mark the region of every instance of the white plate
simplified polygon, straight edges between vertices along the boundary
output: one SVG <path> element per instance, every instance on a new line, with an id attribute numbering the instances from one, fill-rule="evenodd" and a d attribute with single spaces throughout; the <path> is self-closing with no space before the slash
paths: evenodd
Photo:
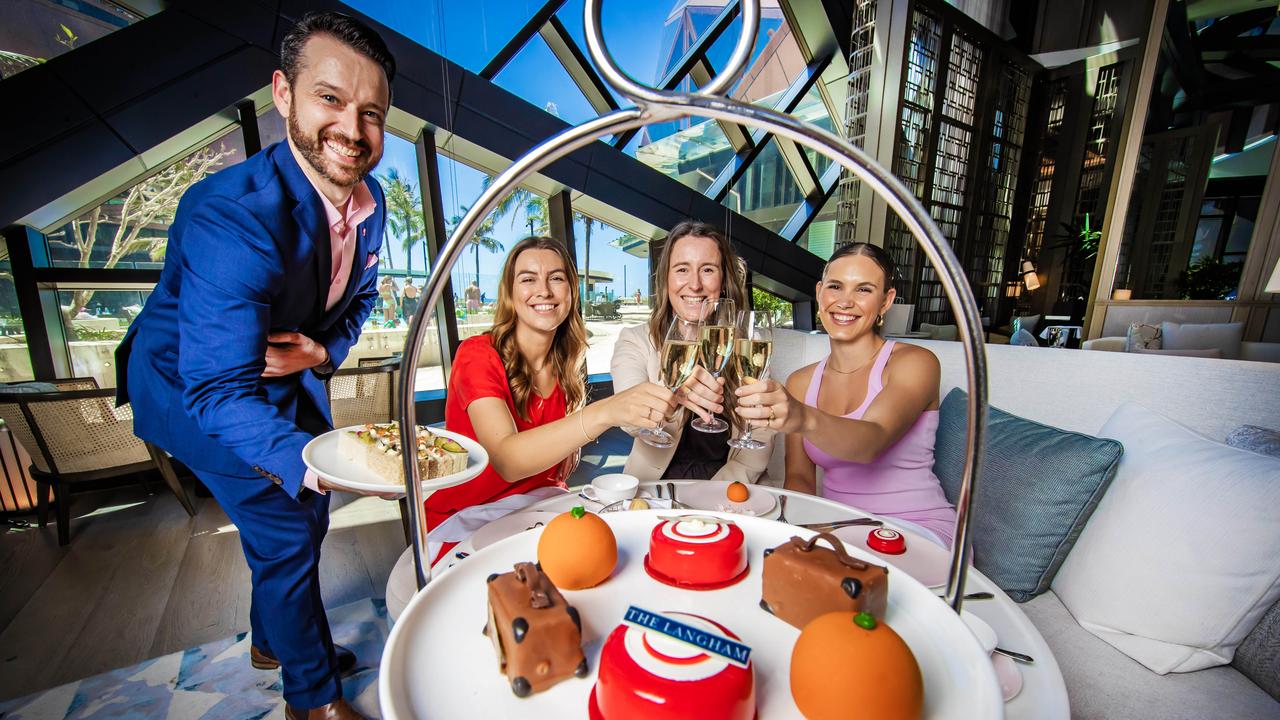
<path id="1" fill-rule="evenodd" d="M 513 513 L 493 521 L 481 527 L 473 533 L 469 541 L 472 546 L 472 552 L 477 551 L 508 537 L 534 528 L 543 526 L 559 515 L 559 513 L 544 511 L 523 512 Z"/>
<path id="2" fill-rule="evenodd" d="M 676 487 L 676 496 L 678 501 L 693 508 L 703 510 L 725 512 L 760 517 L 765 517 L 777 507 L 777 499 L 773 493 L 763 489 L 748 485 L 749 496 L 747 501 L 740 503 L 730 502 L 726 494 L 730 481 L 701 481 Z"/>
<path id="3" fill-rule="evenodd" d="M 339 439 L 341 433 L 362 428 L 363 424 L 333 430 L 316 437 L 305 446 L 302 455 L 305 464 L 329 484 L 356 492 L 386 493 L 404 489 L 400 483 L 389 484 L 367 467 L 348 458 L 339 449 Z M 435 479 L 421 481 L 424 493 L 457 485 L 472 479 L 480 474 L 488 464 L 488 455 L 482 446 L 474 440 L 455 432 L 430 427 L 431 434 L 444 436 L 457 441 L 468 453 L 468 464 L 465 470 Z"/>
<path id="4" fill-rule="evenodd" d="M 869 555 L 879 564 L 891 563 L 927 587 L 943 587 L 947 582 L 951 557 L 950 552 L 937 544 L 917 534 L 895 527 L 893 528 L 903 534 L 906 544 L 906 552 L 896 555 L 886 554 L 870 549 L 867 544 L 867 536 L 877 528 L 868 526 L 850 526 L 833 530 L 834 534 L 846 543 L 855 546 Z"/>
<path id="5" fill-rule="evenodd" d="M 587 699 L 593 686 L 603 639 L 619 622 L 628 604 L 650 609 L 695 612 L 722 623 L 753 647 L 759 720 L 800 717 L 789 693 L 790 652 L 800 631 L 759 609 L 762 552 L 808 531 L 755 517 L 731 516 L 745 533 L 751 565 L 746 579 L 723 590 L 696 592 L 662 585 L 645 574 L 642 563 L 652 528 L 667 511 L 635 511 L 601 515 L 614 531 L 619 544 L 619 564 L 612 577 L 597 588 L 563 593 L 581 614 L 585 651 L 591 671 L 586 679 L 571 678 L 526 699 L 515 698 L 498 666 L 492 645 L 481 631 L 486 621 L 486 578 L 490 573 L 510 571 L 515 562 L 535 560 L 540 530 L 524 532 L 493 544 L 438 577 L 414 597 L 396 623 L 384 648 L 378 686 L 382 716 L 389 720 L 444 718 L 587 718 Z M 1003 704 L 992 664 L 959 617 L 927 589 L 902 572 L 892 576 L 886 620 L 912 648 L 921 669 L 925 687 L 925 718 L 974 720 L 1003 717 Z M 867 554 L 851 547 L 850 553 L 868 560 Z"/>

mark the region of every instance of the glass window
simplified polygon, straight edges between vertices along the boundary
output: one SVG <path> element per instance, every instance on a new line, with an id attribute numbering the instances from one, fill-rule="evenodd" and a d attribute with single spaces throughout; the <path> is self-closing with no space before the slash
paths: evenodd
<path id="1" fill-rule="evenodd" d="M 609 374 L 614 345 L 622 328 L 646 323 L 650 315 L 648 243 L 632 234 L 580 213 L 575 213 L 574 233 L 584 312 L 588 333 L 587 374 Z"/>
<path id="2" fill-rule="evenodd" d="M 634 154 L 640 161 L 699 192 L 705 192 L 722 169 L 734 155 L 734 149 L 717 122 L 703 120 L 689 126 L 689 118 L 646 128 L 641 132 Z M 651 139 L 671 130 L 657 140 Z M 683 123 L 684 128 L 670 131 Z"/>
<path id="3" fill-rule="evenodd" d="M 765 311 L 772 313 L 774 319 L 775 327 L 789 328 L 793 327 L 793 305 L 788 301 L 764 290 L 754 286 L 751 288 L 753 309 L 758 312 Z"/>
<path id="4" fill-rule="evenodd" d="M 543 39 L 535 34 L 493 80 L 496 84 L 571 124 L 579 124 L 598 115 Z"/>
<path id="5" fill-rule="evenodd" d="M 0 382 L 19 382 L 33 379 L 31 363 L 26 343 L 25 332 L 17 299 L 6 240 L 0 237 Z"/>
<path id="6" fill-rule="evenodd" d="M 793 114 L 798 119 L 811 123 L 828 131 L 839 133 L 835 130 L 833 120 L 816 85 L 810 89 Z M 804 151 L 817 176 L 821 178 L 832 162 L 829 158 L 808 147 L 803 147 Z"/>
<path id="7" fill-rule="evenodd" d="M 451 273 L 451 279 L 460 340 L 486 332 L 491 328 L 502 268 L 508 251 L 519 240 L 532 234 L 545 235 L 548 231 L 547 199 L 527 189 L 519 189 L 502 201 L 496 211 L 482 224 Z M 489 179 L 485 174 L 461 162 L 440 156 L 442 195 L 447 227 L 450 234 L 487 186 Z"/>
<path id="8" fill-rule="evenodd" d="M 182 195 L 195 183 L 224 168 L 242 161 L 245 155 L 241 130 L 237 125 L 224 135 L 156 173 L 140 181 L 95 207 L 46 234 L 51 267 L 126 268 L 144 268 L 159 269 L 162 265 L 167 247 L 168 229 Z"/>
<path id="9" fill-rule="evenodd" d="M 73 377 L 93 377 L 101 387 L 116 387 L 115 350 L 133 320 L 140 312 L 150 294 L 150 290 L 127 290 L 78 289 L 74 290 L 59 290 L 55 292 L 65 334 Z"/>
<path id="10" fill-rule="evenodd" d="M 6 78 L 134 23 L 143 17 L 113 2 L 101 0 L 79 0 L 75 2 L 50 2 L 39 0 L 6 0 L 4 7 L 4 22 L 0 24 L 0 78 Z"/>
<path id="11" fill-rule="evenodd" d="M 392 2 L 385 0 L 351 0 L 348 4 L 354 9 L 384 24 L 429 49 L 444 56 L 472 72 L 480 72 L 543 4 L 543 0 L 468 0 L 464 2 L 424 3 Z"/>
<path id="12" fill-rule="evenodd" d="M 379 269 L 379 297 L 343 367 L 353 367 L 402 354 L 407 337 L 409 322 L 421 303 L 429 266 L 421 182 L 418 169 L 416 148 L 414 143 L 388 132 L 385 137 L 383 158 L 371 173 L 385 193 L 387 220 Z M 436 314 L 432 313 L 423 336 L 414 385 L 416 390 L 437 390 L 445 387 Z"/>
<path id="13" fill-rule="evenodd" d="M 772 107 L 778 94 L 787 88 L 792 80 L 797 77 L 807 64 L 779 7 L 761 7 L 760 27 L 747 70 L 732 90 L 731 97 Z M 741 34 L 741 16 L 733 20 L 727 29 L 712 45 L 707 54 L 712 67 L 719 71 L 726 67 L 730 55 Z M 709 6 L 706 10 L 717 16 L 722 8 Z"/>
<path id="14" fill-rule="evenodd" d="M 804 198 L 792 176 L 775 141 L 771 138 L 765 148 L 754 160 L 723 200 L 723 204 L 774 232 L 780 231 Z"/>

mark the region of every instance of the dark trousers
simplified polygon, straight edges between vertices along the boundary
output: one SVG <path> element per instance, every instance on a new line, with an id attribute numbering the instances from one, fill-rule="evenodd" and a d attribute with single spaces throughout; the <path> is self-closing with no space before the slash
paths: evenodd
<path id="1" fill-rule="evenodd" d="M 320 591 L 318 570 L 322 543 L 328 527 L 329 496 L 302 489 L 299 499 L 290 498 L 281 487 L 260 476 L 231 476 L 197 470 L 196 475 L 205 483 L 240 533 L 243 550 L 252 574 L 252 602 L 250 614 L 253 644 L 277 658 L 281 662 L 285 700 L 296 708 L 315 708 L 341 698 L 336 657 Z"/>

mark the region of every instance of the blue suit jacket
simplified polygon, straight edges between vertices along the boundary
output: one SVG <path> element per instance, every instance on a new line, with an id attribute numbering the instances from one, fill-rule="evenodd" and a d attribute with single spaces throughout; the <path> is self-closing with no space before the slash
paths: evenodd
<path id="1" fill-rule="evenodd" d="M 334 368 L 344 361 L 376 299 L 377 264 L 369 261 L 380 250 L 385 218 L 385 200 L 379 184 L 366 178 L 378 208 L 357 230 L 352 272 L 344 296 L 332 310 L 325 309 L 331 273 L 330 234 L 321 198 L 299 167 L 286 142 L 281 142 L 194 185 L 182 198 L 170 231 L 162 278 L 117 350 L 118 401 L 133 404 L 135 434 L 165 449 L 192 468 L 231 475 L 259 474 L 281 484 L 290 495 L 297 496 L 306 470 L 300 453 L 313 436 L 332 425 L 323 380 L 311 370 L 280 378 L 263 378 L 268 334 L 275 331 L 297 331 L 326 346 Z"/>

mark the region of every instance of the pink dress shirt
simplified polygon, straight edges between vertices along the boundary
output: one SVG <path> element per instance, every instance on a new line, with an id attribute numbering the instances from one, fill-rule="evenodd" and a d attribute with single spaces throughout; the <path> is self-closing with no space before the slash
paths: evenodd
<path id="1" fill-rule="evenodd" d="M 364 182 L 359 182 L 355 187 L 348 201 L 340 211 L 316 186 L 324 208 L 330 231 L 331 251 L 331 280 L 326 301 L 326 310 L 332 309 L 343 296 L 352 273 L 356 242 L 357 227 L 376 210 L 376 203 L 370 191 Z M 304 485 L 315 492 L 324 493 L 319 487 L 319 477 L 309 469 L 304 477 Z M 315 184 L 308 174 L 308 180 Z"/>

